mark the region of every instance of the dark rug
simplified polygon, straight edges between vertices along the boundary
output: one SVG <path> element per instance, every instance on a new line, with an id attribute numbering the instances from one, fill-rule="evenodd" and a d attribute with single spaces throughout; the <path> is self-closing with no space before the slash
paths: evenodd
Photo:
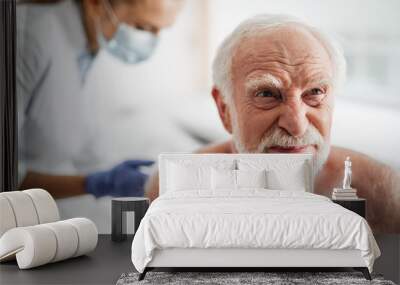
<path id="1" fill-rule="evenodd" d="M 146 274 L 145 280 L 138 281 L 138 273 L 123 273 L 116 284 L 118 285 L 149 284 L 155 284 L 159 285 L 168 284 L 176 285 L 191 284 L 221 284 L 225 285 L 238 284 L 283 284 L 287 285 L 296 284 L 326 284 L 330 285 L 349 284 L 375 284 L 396 285 L 391 281 L 386 280 L 380 275 L 372 275 L 373 281 L 366 280 L 361 272 L 157 272 L 151 271 Z"/>

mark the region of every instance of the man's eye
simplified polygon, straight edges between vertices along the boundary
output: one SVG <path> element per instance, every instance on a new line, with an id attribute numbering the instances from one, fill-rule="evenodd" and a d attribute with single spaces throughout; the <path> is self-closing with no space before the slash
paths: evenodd
<path id="1" fill-rule="evenodd" d="M 268 90 L 262 90 L 264 91 L 257 92 L 255 96 L 257 97 L 266 98 L 277 98 L 277 99 L 279 98 L 279 94 L 276 94 Z"/>
<path id="2" fill-rule="evenodd" d="M 309 94 L 307 95 L 322 95 L 324 93 L 322 89 L 318 88 L 314 88 L 312 89 L 308 92 Z"/>
<path id="3" fill-rule="evenodd" d="M 303 95 L 303 97 L 304 101 L 309 105 L 314 107 L 319 106 L 325 97 L 326 96 L 326 92 L 321 88 L 313 88 L 309 90 Z"/>
<path id="4" fill-rule="evenodd" d="M 265 90 L 260 90 L 253 93 L 254 103 L 258 108 L 261 108 L 267 110 L 271 109 L 277 106 L 281 103 L 281 99 L 282 97 L 279 91 L 277 90 L 263 89 Z"/>

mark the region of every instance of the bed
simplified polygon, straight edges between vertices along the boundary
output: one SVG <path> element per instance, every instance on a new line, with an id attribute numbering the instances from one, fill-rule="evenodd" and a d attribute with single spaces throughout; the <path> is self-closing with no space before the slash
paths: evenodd
<path id="1" fill-rule="evenodd" d="M 136 232 L 132 245 L 132 262 L 140 274 L 139 279 L 143 279 L 147 271 L 157 268 L 233 268 L 243 271 L 251 268 L 292 267 L 351 267 L 362 271 L 366 279 L 370 279 L 374 261 L 381 254 L 367 222 L 360 216 L 332 202 L 329 198 L 313 193 L 314 168 L 312 155 L 303 154 L 163 154 L 159 158 L 160 184 L 160 195 L 151 205 Z"/>

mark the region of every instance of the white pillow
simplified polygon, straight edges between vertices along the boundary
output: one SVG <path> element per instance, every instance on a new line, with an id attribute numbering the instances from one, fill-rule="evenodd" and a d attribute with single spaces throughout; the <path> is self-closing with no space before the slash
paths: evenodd
<path id="1" fill-rule="evenodd" d="M 181 191 L 197 189 L 210 189 L 211 180 L 210 175 L 211 167 L 201 166 L 186 165 L 169 162 L 167 166 L 167 187 L 168 191 Z"/>
<path id="2" fill-rule="evenodd" d="M 307 176 L 310 173 L 306 162 L 303 160 L 283 159 L 279 157 L 272 159 L 264 160 L 260 158 L 256 159 L 238 159 L 238 168 L 241 170 L 267 170 L 267 188 L 274 190 L 284 190 L 305 191 L 310 185 Z"/>
<path id="3" fill-rule="evenodd" d="M 214 190 L 224 189 L 225 190 L 235 190 L 236 186 L 236 175 L 235 170 L 227 169 L 220 169 L 212 168 L 211 173 L 211 188 Z"/>
<path id="4" fill-rule="evenodd" d="M 241 188 L 267 188 L 267 181 L 266 170 L 238 170 L 218 169 L 212 168 L 211 173 L 211 186 L 213 190 L 237 190 Z"/>
<path id="5" fill-rule="evenodd" d="M 267 171 L 265 170 L 236 170 L 236 175 L 237 187 L 238 189 L 243 188 L 267 188 Z"/>
<path id="6" fill-rule="evenodd" d="M 305 186 L 307 185 L 306 180 L 305 173 L 303 167 L 299 167 L 286 171 L 269 170 L 267 173 L 268 188 L 274 190 L 280 190 L 301 191 L 306 191 Z"/>

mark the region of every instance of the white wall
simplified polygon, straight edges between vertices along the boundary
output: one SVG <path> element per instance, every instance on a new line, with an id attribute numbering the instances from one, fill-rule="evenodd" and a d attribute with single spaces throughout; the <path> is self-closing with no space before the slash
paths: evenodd
<path id="1" fill-rule="evenodd" d="M 160 43 L 156 52 L 149 62 L 146 63 L 144 73 L 152 74 L 157 80 L 156 84 L 161 85 L 168 91 L 174 92 L 179 94 L 193 92 L 204 89 L 204 83 L 206 80 L 207 64 L 206 66 L 207 52 L 207 42 L 205 41 L 207 32 L 205 14 L 205 1 L 191 0 L 187 0 L 175 24 L 168 29 L 162 32 Z"/>
<path id="2" fill-rule="evenodd" d="M 400 124 L 400 113 L 398 110 L 366 104 L 362 104 L 358 101 L 350 101 L 339 97 L 336 101 L 332 131 L 332 144 L 349 148 L 365 153 L 378 160 L 400 170 L 400 137 L 400 132 L 396 130 Z"/>
<path id="3" fill-rule="evenodd" d="M 322 1 L 306 0 L 254 0 L 250 1 L 244 0 L 208 0 L 208 4 L 210 23 L 210 48 L 214 49 L 224 36 L 230 31 L 242 20 L 255 14 L 268 13 L 282 13 L 294 15 L 310 23 L 319 27 L 338 34 L 345 34 L 362 35 L 371 34 L 380 35 L 385 34 L 392 37 L 400 37 L 399 13 L 400 9 L 400 1 L 394 0 L 387 0 L 383 2 L 379 0 L 326 0 Z"/>

